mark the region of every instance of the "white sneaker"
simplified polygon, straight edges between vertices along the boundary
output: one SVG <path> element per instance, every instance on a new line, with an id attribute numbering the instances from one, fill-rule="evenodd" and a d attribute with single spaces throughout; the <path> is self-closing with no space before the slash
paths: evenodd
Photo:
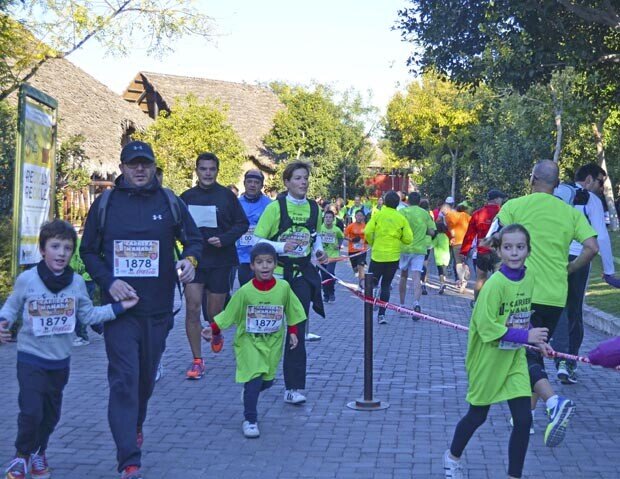
<path id="1" fill-rule="evenodd" d="M 290 389 L 292 390 L 286 390 L 284 396 L 284 401 L 285 403 L 294 404 L 300 404 L 305 402 L 306 401 L 306 397 L 302 394 L 297 391 L 299 390 Z"/>
<path id="2" fill-rule="evenodd" d="M 91 342 L 80 337 L 76 337 L 73 341 L 73 346 L 83 346 L 91 344 L 89 343 Z"/>
<path id="3" fill-rule="evenodd" d="M 457 461 L 453 460 L 450 456 L 449 449 L 444 454 L 443 461 L 445 476 L 446 479 L 464 479 L 466 478 L 464 469 L 463 469 L 461 460 Z"/>
<path id="4" fill-rule="evenodd" d="M 378 318 L 378 324 L 387 324 L 387 321 L 384 315 L 379 315 Z"/>
<path id="5" fill-rule="evenodd" d="M 246 438 L 257 438 L 260 436 L 260 432 L 257 423 L 251 423 L 246 420 L 246 421 L 243 422 L 242 427 L 243 433 Z"/>
<path id="6" fill-rule="evenodd" d="M 163 358 L 159 363 L 157 369 L 155 378 L 155 382 L 158 382 L 163 376 L 164 372 L 163 363 Z"/>
<path id="7" fill-rule="evenodd" d="M 535 434 L 534 425 L 534 418 L 532 415 L 532 426 L 531 424 L 529 433 L 530 435 L 534 435 Z M 511 416 L 509 423 L 510 422 L 511 427 L 514 427 L 513 420 Z"/>

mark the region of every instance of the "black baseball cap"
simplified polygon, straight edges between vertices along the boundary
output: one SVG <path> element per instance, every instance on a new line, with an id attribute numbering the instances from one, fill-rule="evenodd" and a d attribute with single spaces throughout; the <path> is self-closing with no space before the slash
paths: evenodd
<path id="1" fill-rule="evenodd" d="M 141 158 L 155 163 L 155 157 L 152 149 L 150 145 L 144 142 L 138 141 L 132 141 L 124 146 L 121 152 L 121 156 L 120 157 L 121 163 L 127 163 L 132 161 L 138 158 Z"/>
<path id="2" fill-rule="evenodd" d="M 504 200 L 507 196 L 507 195 L 501 191 L 496 189 L 492 189 L 488 191 L 487 196 L 488 201 L 490 201 L 499 198 L 504 198 Z"/>

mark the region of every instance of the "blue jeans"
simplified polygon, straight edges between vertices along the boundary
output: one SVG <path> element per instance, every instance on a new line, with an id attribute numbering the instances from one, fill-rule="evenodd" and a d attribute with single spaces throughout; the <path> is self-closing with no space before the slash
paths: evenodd
<path id="1" fill-rule="evenodd" d="M 583 305 L 589 277 L 590 264 L 574 272 L 568 276 L 568 290 L 567 301 L 555 330 L 551 343 L 552 347 L 557 351 L 577 356 L 584 337 L 583 314 Z M 576 367 L 576 361 L 571 360 L 567 360 L 566 363 L 573 368 Z M 570 255 L 569 261 L 575 260 L 576 256 Z M 560 359 L 555 359 L 556 367 L 559 365 Z"/>

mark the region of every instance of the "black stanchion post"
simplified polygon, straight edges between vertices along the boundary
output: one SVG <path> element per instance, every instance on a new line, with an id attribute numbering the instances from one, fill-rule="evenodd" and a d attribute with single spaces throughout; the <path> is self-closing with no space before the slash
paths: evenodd
<path id="1" fill-rule="evenodd" d="M 348 403 L 347 406 L 352 409 L 366 411 L 381 410 L 390 407 L 388 402 L 373 399 L 373 304 L 364 301 L 364 386 L 363 399 L 359 399 Z M 365 275 L 364 292 L 365 297 L 373 297 L 373 274 L 369 273 Z"/>

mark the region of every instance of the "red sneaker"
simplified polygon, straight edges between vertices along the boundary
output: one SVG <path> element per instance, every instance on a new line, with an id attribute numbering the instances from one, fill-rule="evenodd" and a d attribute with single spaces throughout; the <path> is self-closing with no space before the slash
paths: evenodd
<path id="1" fill-rule="evenodd" d="M 127 466 L 123 471 L 120 477 L 120 479 L 143 479 L 143 475 L 142 475 L 139 467 L 137 466 Z"/>
<path id="2" fill-rule="evenodd" d="M 202 359 L 195 359 L 186 374 L 187 379 L 198 380 L 202 378 L 205 372 L 205 368 L 204 363 Z"/>
<path id="3" fill-rule="evenodd" d="M 222 334 L 214 334 L 211 341 L 211 348 L 214 353 L 218 353 L 222 350 L 224 343 L 224 338 Z"/>
<path id="4" fill-rule="evenodd" d="M 51 476 L 51 472 L 48 465 L 45 453 L 41 454 L 32 454 L 30 459 L 31 467 L 30 473 L 32 479 L 49 479 Z"/>
<path id="5" fill-rule="evenodd" d="M 28 471 L 28 464 L 26 459 L 21 457 L 15 457 L 11 462 L 6 470 L 6 479 L 26 479 Z"/>

